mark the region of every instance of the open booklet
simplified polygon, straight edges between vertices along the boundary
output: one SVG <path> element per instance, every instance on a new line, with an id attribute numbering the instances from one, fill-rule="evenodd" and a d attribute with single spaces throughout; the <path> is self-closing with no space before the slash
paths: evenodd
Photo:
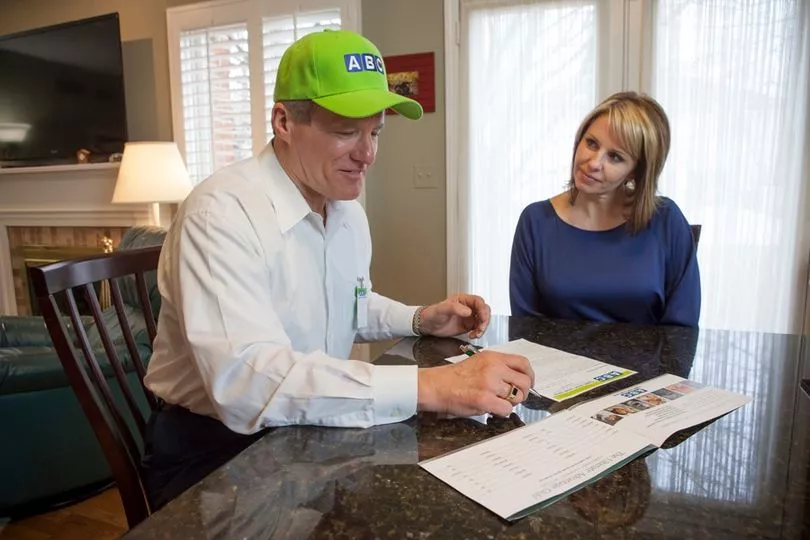
<path id="1" fill-rule="evenodd" d="M 530 390 L 539 395 L 559 402 L 576 396 L 596 388 L 633 375 L 634 371 L 534 343 L 524 339 L 519 339 L 503 344 L 486 348 L 486 350 L 525 356 L 531 364 L 535 375 L 535 385 Z M 445 359 L 454 364 L 468 357 L 466 353 Z"/>
<path id="2" fill-rule="evenodd" d="M 420 466 L 463 494 L 508 520 L 515 520 L 552 503 L 617 469 L 641 455 L 660 446 L 672 434 L 728 413 L 751 401 L 749 397 L 667 374 L 601 398 L 592 400 L 552 415 L 542 420 L 436 458 L 420 462 Z"/>

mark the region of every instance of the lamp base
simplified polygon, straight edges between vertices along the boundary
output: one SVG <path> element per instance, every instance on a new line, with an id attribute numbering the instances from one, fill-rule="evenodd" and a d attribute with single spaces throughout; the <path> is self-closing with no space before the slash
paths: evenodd
<path id="1" fill-rule="evenodd" d="M 161 227 L 160 210 L 159 203 L 151 203 L 150 208 L 150 215 L 151 221 L 153 226 Z"/>

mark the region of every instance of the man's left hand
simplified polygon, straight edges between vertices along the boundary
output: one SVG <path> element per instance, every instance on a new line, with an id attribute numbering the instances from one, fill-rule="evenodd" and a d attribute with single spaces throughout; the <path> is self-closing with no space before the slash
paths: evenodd
<path id="1" fill-rule="evenodd" d="M 442 337 L 455 336 L 466 332 L 470 338 L 480 337 L 486 330 L 490 321 L 491 308 L 480 296 L 467 294 L 457 294 L 441 302 L 427 306 L 422 310 L 420 330 L 425 334 Z"/>

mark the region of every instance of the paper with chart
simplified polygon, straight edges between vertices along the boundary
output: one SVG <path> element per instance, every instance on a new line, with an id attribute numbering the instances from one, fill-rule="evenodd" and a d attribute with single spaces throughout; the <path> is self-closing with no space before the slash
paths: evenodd
<path id="1" fill-rule="evenodd" d="M 642 437 L 624 433 L 604 423 L 576 415 L 568 409 L 543 420 L 440 457 L 421 462 L 420 466 L 466 496 L 488 508 L 504 519 L 517 519 L 553 502 L 586 482 L 620 466 L 652 447 Z"/>
<path id="2" fill-rule="evenodd" d="M 640 455 L 659 446 L 673 433 L 726 414 L 750 402 L 750 397 L 667 374 L 598 399 L 590 400 L 536 422 L 454 452 L 423 462 L 419 465 L 452 487 L 506 519 L 517 519 L 547 505 L 616 469 Z"/>
<path id="3" fill-rule="evenodd" d="M 559 402 L 581 394 L 604 385 L 634 375 L 635 371 L 604 363 L 593 359 L 537 344 L 524 339 L 519 339 L 507 343 L 485 348 L 488 350 L 525 356 L 531 363 L 535 376 L 535 384 L 532 390 L 539 395 Z M 446 359 L 454 363 L 468 357 L 463 354 Z"/>

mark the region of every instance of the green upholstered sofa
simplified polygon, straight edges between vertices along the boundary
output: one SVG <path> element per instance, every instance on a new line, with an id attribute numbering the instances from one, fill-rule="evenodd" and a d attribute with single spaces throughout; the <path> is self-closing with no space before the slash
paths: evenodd
<path id="1" fill-rule="evenodd" d="M 30 514 L 84 498 L 111 484 L 112 476 L 97 440 L 66 377 L 41 317 L 23 317 L 1 316 L 0 321 L 0 517 Z M 122 293 L 141 357 L 148 361 L 152 348 L 142 317 L 136 308 L 134 283 L 121 283 Z M 138 226 L 129 230 L 122 239 L 118 249 L 130 249 L 161 244 L 165 236 L 164 229 Z M 105 354 L 91 318 L 85 318 L 83 322 L 99 361 L 105 362 Z M 160 298 L 153 275 L 147 277 L 154 311 L 158 312 Z M 115 335 L 118 324 L 110 308 L 105 314 L 105 322 Z M 138 383 L 137 374 L 129 364 L 129 383 L 134 388 Z M 119 357 L 129 359 L 118 330 Z M 114 382 L 111 386 L 118 394 L 117 386 Z"/>

